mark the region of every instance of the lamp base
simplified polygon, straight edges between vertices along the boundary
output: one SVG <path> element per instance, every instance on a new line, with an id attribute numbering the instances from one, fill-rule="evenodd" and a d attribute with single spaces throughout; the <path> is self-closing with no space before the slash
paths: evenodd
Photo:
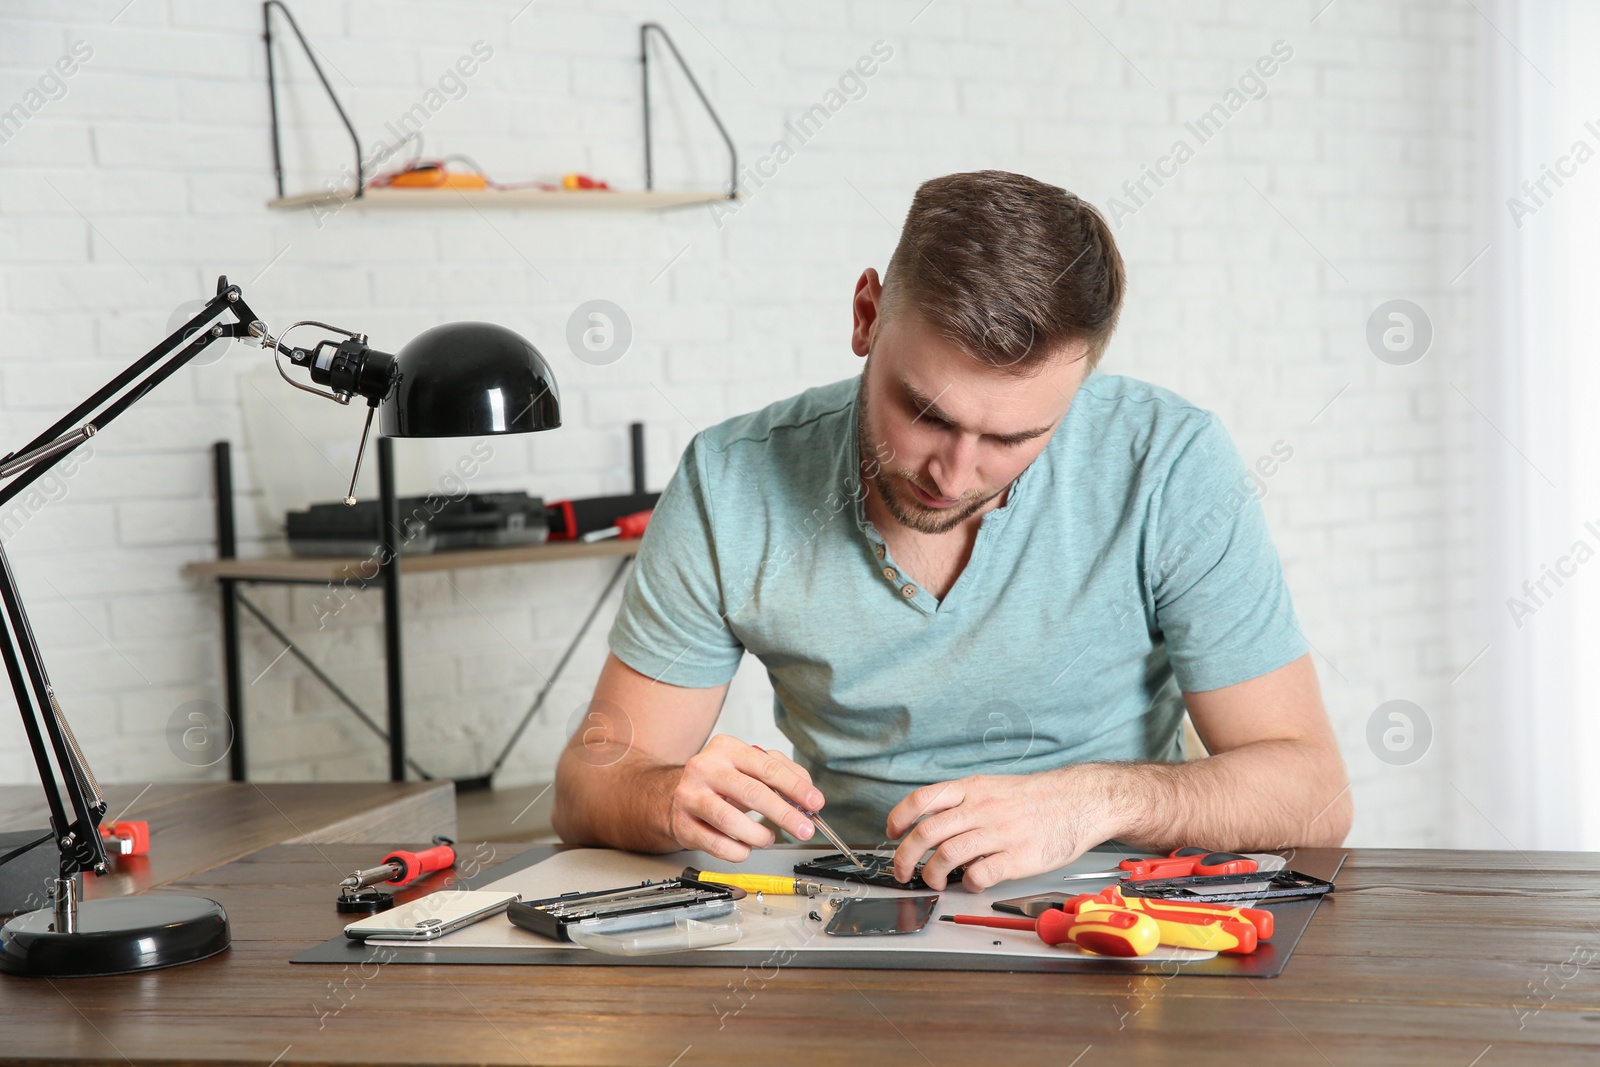
<path id="1" fill-rule="evenodd" d="M 211 957 L 230 945 L 229 923 L 222 905 L 208 898 L 159 894 L 82 901 L 77 903 L 76 931 L 64 934 L 53 930 L 54 912 L 50 907 L 17 916 L 0 928 L 0 972 L 27 977 L 55 978 L 118 975 L 185 964 Z"/>

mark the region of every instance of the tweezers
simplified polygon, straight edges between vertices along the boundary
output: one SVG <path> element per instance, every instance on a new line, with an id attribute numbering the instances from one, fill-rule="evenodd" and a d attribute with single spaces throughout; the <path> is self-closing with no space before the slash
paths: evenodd
<path id="1" fill-rule="evenodd" d="M 860 870 L 870 870 L 820 816 L 815 811 L 807 809 L 791 798 L 785 797 L 794 807 L 811 820 L 814 824 L 835 847 Z M 763 753 L 767 751 L 759 745 L 751 745 L 755 750 Z"/>
<path id="2" fill-rule="evenodd" d="M 809 818 L 813 823 L 836 848 L 860 870 L 870 870 L 830 827 L 826 821 L 815 812 L 796 805 L 797 809 Z"/>

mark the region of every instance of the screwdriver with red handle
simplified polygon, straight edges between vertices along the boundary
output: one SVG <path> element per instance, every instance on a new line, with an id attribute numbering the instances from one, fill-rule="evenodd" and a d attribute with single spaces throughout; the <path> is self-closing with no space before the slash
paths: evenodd
<path id="1" fill-rule="evenodd" d="M 649 524 L 654 509 L 648 509 L 619 517 L 613 526 L 583 534 L 579 540 L 584 543 L 592 543 L 612 538 L 633 539 L 642 537 Z"/>
<path id="2" fill-rule="evenodd" d="M 1150 920 L 1157 944 L 1168 946 L 1239 955 L 1254 953 L 1260 943 L 1272 935 L 1272 915 L 1261 909 L 1216 909 L 1140 898 L 1123 898 L 1115 886 L 1096 894 L 1083 894 L 1046 909 L 1031 919 L 991 918 L 975 916 L 946 917 L 949 921 L 973 925 L 987 925 L 1013 929 L 1035 929 L 1046 943 L 1056 944 L 1065 939 L 1102 954 L 1121 955 L 1142 955 L 1148 952 L 1104 952 L 1093 943 L 1107 934 L 1148 938 L 1149 931 L 1133 932 L 1133 923 L 1116 915 L 1121 911 Z M 1239 912 L 1259 912 L 1259 926 Z M 1090 942 L 1070 934 L 1073 930 L 1090 934 Z M 1119 924 L 1108 932 L 1098 924 Z"/>
<path id="3" fill-rule="evenodd" d="M 380 866 L 355 872 L 341 881 L 340 886 L 347 890 L 356 890 L 382 883 L 404 886 L 427 874 L 453 866 L 456 859 L 453 841 L 444 837 L 435 837 L 433 847 L 417 852 L 397 850 L 386 856 Z"/>
<path id="4" fill-rule="evenodd" d="M 1014 918 L 980 915 L 945 915 L 940 919 L 956 924 L 1033 931 L 1048 945 L 1070 943 L 1095 954 L 1122 957 L 1146 956 L 1158 946 L 1160 937 L 1159 926 L 1154 919 L 1131 910 L 1110 908 L 1073 915 L 1052 907 L 1036 918 Z"/>
<path id="5" fill-rule="evenodd" d="M 1254 953 L 1258 946 L 1257 928 L 1251 923 L 1218 917 L 1200 918 L 1192 912 L 1168 911 L 1157 909 L 1124 909 L 1097 899 L 1090 899 L 1082 903 L 1073 914 L 1082 919 L 1091 919 L 1102 914 L 1122 910 L 1131 910 L 1151 918 L 1157 925 L 1160 943 L 1168 946 L 1242 955 Z"/>
<path id="6" fill-rule="evenodd" d="M 1070 913 L 1079 912 L 1084 905 L 1092 903 L 1144 912 L 1160 920 L 1206 923 L 1225 920 L 1244 923 L 1254 928 L 1258 941 L 1270 941 L 1274 931 L 1274 914 L 1268 909 L 1190 901 L 1177 901 L 1125 896 L 1118 886 L 1109 886 L 1095 894 L 1083 894 L 1070 898 L 1058 906 Z"/>

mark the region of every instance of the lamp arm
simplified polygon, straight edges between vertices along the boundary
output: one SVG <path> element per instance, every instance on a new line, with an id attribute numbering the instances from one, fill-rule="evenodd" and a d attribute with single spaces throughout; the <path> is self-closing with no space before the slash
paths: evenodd
<path id="1" fill-rule="evenodd" d="M 6 554 L 0 548 L 0 599 L 6 617 L 0 624 L 0 658 L 6 667 L 49 807 L 52 831 L 60 856 L 60 878 L 64 879 L 81 870 L 106 871 L 108 860 L 97 828 L 107 804 L 57 703 L 39 654 Z M 47 755 L 46 738 L 62 775 L 59 781 Z"/>
<path id="2" fill-rule="evenodd" d="M 98 829 L 107 802 L 56 699 L 5 551 L 0 547 L 0 653 L 16 699 L 49 808 L 51 826 L 61 858 L 58 886 L 81 871 L 106 872 L 109 863 Z M 215 341 L 251 337 L 258 321 L 238 288 L 220 277 L 216 294 L 200 312 L 23 447 L 0 458 L 0 477 L 13 477 L 0 491 L 0 508 L 13 499 L 80 445 Z M 236 321 L 224 324 L 216 320 L 231 312 Z"/>
<path id="3" fill-rule="evenodd" d="M 307 389 L 344 404 L 355 394 L 370 400 L 365 442 L 375 408 L 392 387 L 397 373 L 394 356 L 368 348 L 366 335 L 318 323 L 303 322 L 343 336 L 339 343 L 324 341 L 309 350 L 288 346 L 273 335 L 244 300 L 240 288 L 219 277 L 216 293 L 197 314 L 17 451 L 0 456 L 0 479 L 11 478 L 0 490 L 0 508 L 5 506 L 73 451 L 213 343 L 229 338 L 255 340 L 307 371 L 313 382 L 329 390 Z M 52 832 L 62 859 L 55 890 L 58 928 L 71 929 L 74 909 L 72 876 L 84 871 L 106 872 L 109 862 L 97 827 L 106 810 L 106 800 L 57 702 L 6 554 L 0 546 L 0 656 L 12 686 L 49 807 Z"/>
<path id="4" fill-rule="evenodd" d="M 232 330 L 225 326 L 215 340 L 224 336 L 241 337 L 251 336 L 245 324 L 256 317 L 244 302 L 238 286 L 228 284 L 225 277 L 218 280 L 218 293 L 196 315 L 123 371 L 21 448 L 19 452 L 30 451 L 61 436 L 69 430 L 90 420 L 110 398 L 115 396 L 184 342 L 203 330 L 209 330 L 213 321 L 228 308 L 234 308 L 242 320 Z M 114 415 L 94 420 L 101 427 Z M 10 454 L 0 459 L 12 458 Z"/>
<path id="5" fill-rule="evenodd" d="M 100 430 L 216 340 L 251 337 L 250 324 L 257 318 L 242 298 L 239 288 L 220 278 L 218 294 L 190 320 L 17 451 L 0 456 L 0 465 L 19 460 L 54 445 L 71 433 L 92 426 L 85 438 Z M 40 456 L 27 470 L 0 490 L 0 507 L 4 506 L 71 452 L 81 439 L 54 452 Z M 213 321 L 230 310 L 239 318 L 232 324 L 223 324 Z"/>
<path id="6" fill-rule="evenodd" d="M 9 478 L 25 470 L 34 464 L 57 454 L 68 451 L 92 437 L 97 429 L 91 424 L 86 424 L 47 444 L 0 462 L 0 478 Z"/>

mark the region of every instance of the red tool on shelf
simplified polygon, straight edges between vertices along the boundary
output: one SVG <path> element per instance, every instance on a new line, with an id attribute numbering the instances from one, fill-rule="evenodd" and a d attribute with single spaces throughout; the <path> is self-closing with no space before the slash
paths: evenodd
<path id="1" fill-rule="evenodd" d="M 642 537 L 649 523 L 653 509 L 637 512 L 619 517 L 613 526 L 583 534 L 579 539 L 584 543 L 591 543 L 612 538 L 629 539 Z"/>
<path id="2" fill-rule="evenodd" d="M 100 834 L 107 851 L 115 855 L 144 856 L 149 852 L 149 826 L 147 821 L 139 820 L 117 820 L 99 827 Z"/>
<path id="3" fill-rule="evenodd" d="M 564 189 L 571 190 L 611 190 L 607 182 L 579 172 L 568 172 L 563 175 L 561 184 Z"/>

